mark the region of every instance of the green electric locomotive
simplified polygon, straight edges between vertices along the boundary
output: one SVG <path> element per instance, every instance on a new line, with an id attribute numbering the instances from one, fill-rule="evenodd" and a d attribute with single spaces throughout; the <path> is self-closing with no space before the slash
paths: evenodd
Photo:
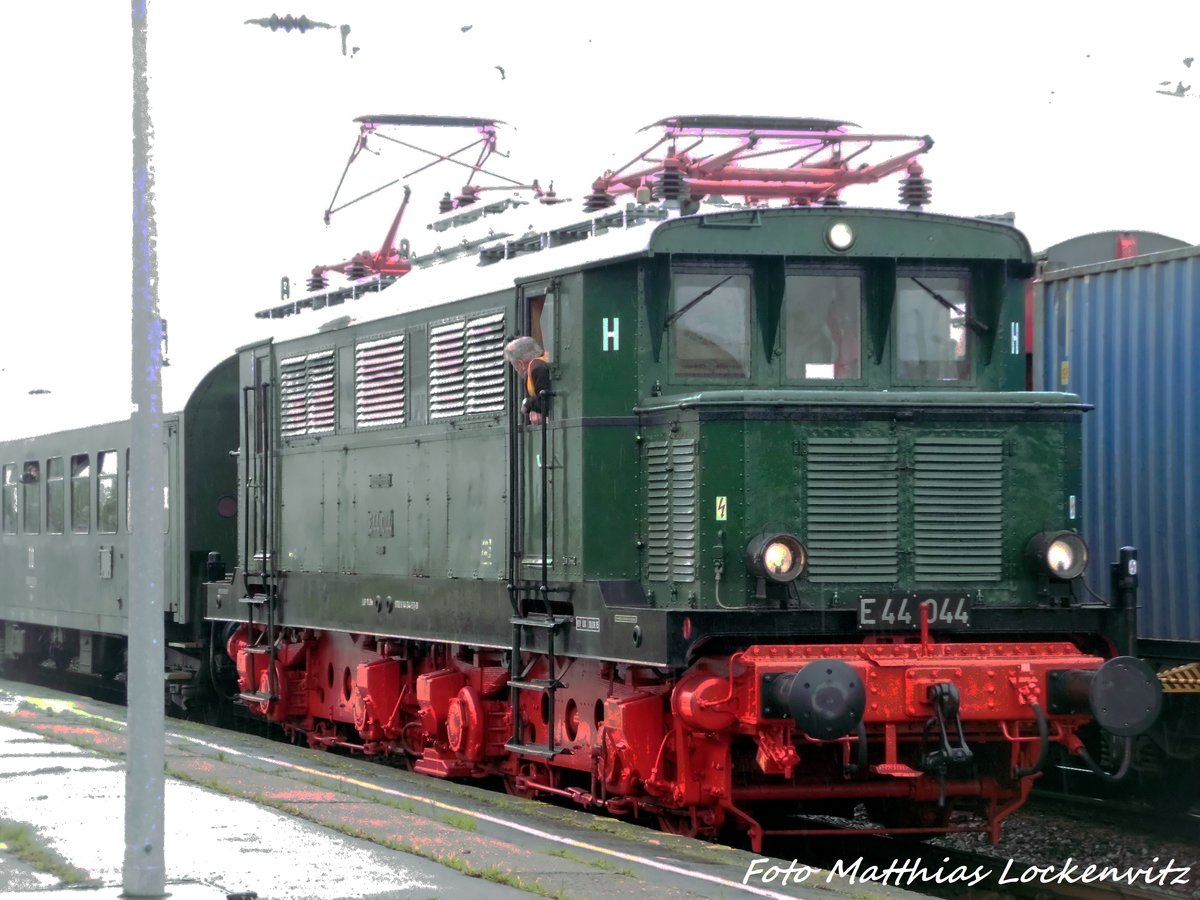
<path id="1" fill-rule="evenodd" d="M 925 213 L 929 185 L 916 161 L 930 140 L 854 133 L 843 122 L 689 116 L 662 121 L 665 138 L 627 167 L 596 180 L 583 213 L 540 190 L 491 202 L 468 185 L 431 226 L 446 246 L 424 254 L 394 247 L 395 225 L 380 252 L 314 271 L 311 296 L 262 313 L 279 319 L 306 308 L 339 320 L 241 349 L 239 559 L 231 577 L 214 557 L 206 616 L 223 624 L 243 703 L 315 744 L 404 756 L 418 771 L 443 777 L 502 776 L 513 792 L 571 797 L 592 808 L 657 817 L 669 830 L 706 836 L 727 825 L 747 830 L 754 845 L 797 814 L 851 815 L 859 802 L 883 829 L 998 828 L 1023 799 L 1052 748 L 1081 752 L 1080 729 L 1094 723 L 1121 739 L 1150 727 L 1161 699 L 1152 672 L 1120 652 L 1133 610 L 1091 603 L 1083 585 L 1089 554 L 1078 534 L 1082 401 L 1072 394 L 1024 392 L 1024 290 L 1034 262 L 1024 236 L 1006 224 Z M 531 423 L 521 409 L 532 384 L 507 369 L 502 349 L 513 335 L 533 335 L 550 360 L 549 416 Z M 844 207 L 841 190 L 900 172 L 903 211 Z M 410 117 L 363 118 L 362 141 L 382 128 L 430 124 Z M 491 120 L 453 120 L 477 128 L 494 148 Z M 347 287 L 327 288 L 330 268 L 350 277 Z"/>

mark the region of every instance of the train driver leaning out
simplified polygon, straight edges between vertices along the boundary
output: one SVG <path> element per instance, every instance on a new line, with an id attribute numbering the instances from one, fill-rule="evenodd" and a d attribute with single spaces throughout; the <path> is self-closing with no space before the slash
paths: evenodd
<path id="1" fill-rule="evenodd" d="M 522 407 L 522 412 L 527 415 L 530 423 L 537 424 L 550 414 L 550 377 L 548 355 L 533 338 L 523 336 L 515 339 L 507 344 L 504 351 L 505 359 L 509 361 L 517 373 L 525 379 L 526 395 Z M 538 396 L 544 391 L 547 396 Z"/>

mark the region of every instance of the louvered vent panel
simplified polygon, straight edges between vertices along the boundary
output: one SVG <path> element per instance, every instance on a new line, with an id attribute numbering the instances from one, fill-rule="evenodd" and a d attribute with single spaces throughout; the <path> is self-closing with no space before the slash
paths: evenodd
<path id="1" fill-rule="evenodd" d="M 914 442 L 914 517 L 915 577 L 919 584 L 1000 581 L 1002 573 L 1003 541 L 1003 447 L 1001 439 L 923 438 Z"/>
<path id="2" fill-rule="evenodd" d="M 358 344 L 356 348 L 356 422 L 357 428 L 402 425 L 405 420 L 405 338 L 403 334 Z"/>
<path id="3" fill-rule="evenodd" d="M 336 423 L 335 394 L 335 359 L 333 350 L 326 350 L 282 360 L 280 364 L 280 410 L 281 434 L 285 437 L 330 433 L 334 430 Z"/>
<path id="4" fill-rule="evenodd" d="M 466 413 L 476 413 L 503 411 L 506 372 L 503 355 L 504 341 L 504 316 L 502 312 L 473 319 L 467 322 L 465 344 Z"/>
<path id="5" fill-rule="evenodd" d="M 335 400 L 335 360 L 333 351 L 329 350 L 309 355 L 307 361 L 308 434 L 330 433 L 334 430 L 336 423 Z"/>
<path id="6" fill-rule="evenodd" d="M 651 441 L 646 444 L 647 474 L 646 508 L 647 524 L 647 576 L 649 581 L 668 581 L 671 571 L 671 514 L 670 451 L 669 443 L 665 441 Z"/>
<path id="7" fill-rule="evenodd" d="M 697 561 L 697 469 L 695 440 L 678 440 L 673 442 L 671 449 L 671 535 L 673 580 L 677 582 L 695 581 Z"/>
<path id="8" fill-rule="evenodd" d="M 436 326 L 430 329 L 430 373 L 429 388 L 431 421 L 464 414 L 465 406 L 465 358 L 463 342 L 464 322 L 460 320 Z"/>
<path id="9" fill-rule="evenodd" d="M 808 521 L 806 532 L 810 561 L 810 580 L 815 581 L 845 581 L 853 583 L 891 583 L 897 581 L 898 517 L 897 449 L 896 440 L 888 438 L 813 438 L 808 441 L 806 488 Z"/>
<path id="10" fill-rule="evenodd" d="M 695 580 L 697 567 L 697 538 L 698 520 L 697 503 L 698 481 L 695 439 L 649 442 L 646 447 L 647 473 L 646 511 L 647 521 L 647 578 L 652 581 L 690 582 Z"/>
<path id="11" fill-rule="evenodd" d="M 305 374 L 306 369 L 304 356 L 282 360 L 280 364 L 280 381 L 279 394 L 281 425 L 281 434 L 285 437 L 304 434 L 307 426 Z"/>

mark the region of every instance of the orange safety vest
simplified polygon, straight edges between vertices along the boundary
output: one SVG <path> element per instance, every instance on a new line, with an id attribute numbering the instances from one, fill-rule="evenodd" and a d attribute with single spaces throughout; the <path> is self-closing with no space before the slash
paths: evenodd
<path id="1" fill-rule="evenodd" d="M 544 353 L 530 361 L 530 365 L 527 369 L 526 384 L 528 397 L 536 398 L 537 393 L 532 374 L 532 361 L 541 361 L 548 366 L 548 353 Z"/>

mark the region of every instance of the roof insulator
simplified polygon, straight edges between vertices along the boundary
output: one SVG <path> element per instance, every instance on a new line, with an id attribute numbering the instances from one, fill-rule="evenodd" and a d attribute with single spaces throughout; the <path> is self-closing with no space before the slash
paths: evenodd
<path id="1" fill-rule="evenodd" d="M 914 160 L 907 165 L 908 177 L 901 180 L 900 195 L 901 202 L 910 210 L 919 210 L 931 202 L 931 181 L 923 177 L 923 167 Z"/>

